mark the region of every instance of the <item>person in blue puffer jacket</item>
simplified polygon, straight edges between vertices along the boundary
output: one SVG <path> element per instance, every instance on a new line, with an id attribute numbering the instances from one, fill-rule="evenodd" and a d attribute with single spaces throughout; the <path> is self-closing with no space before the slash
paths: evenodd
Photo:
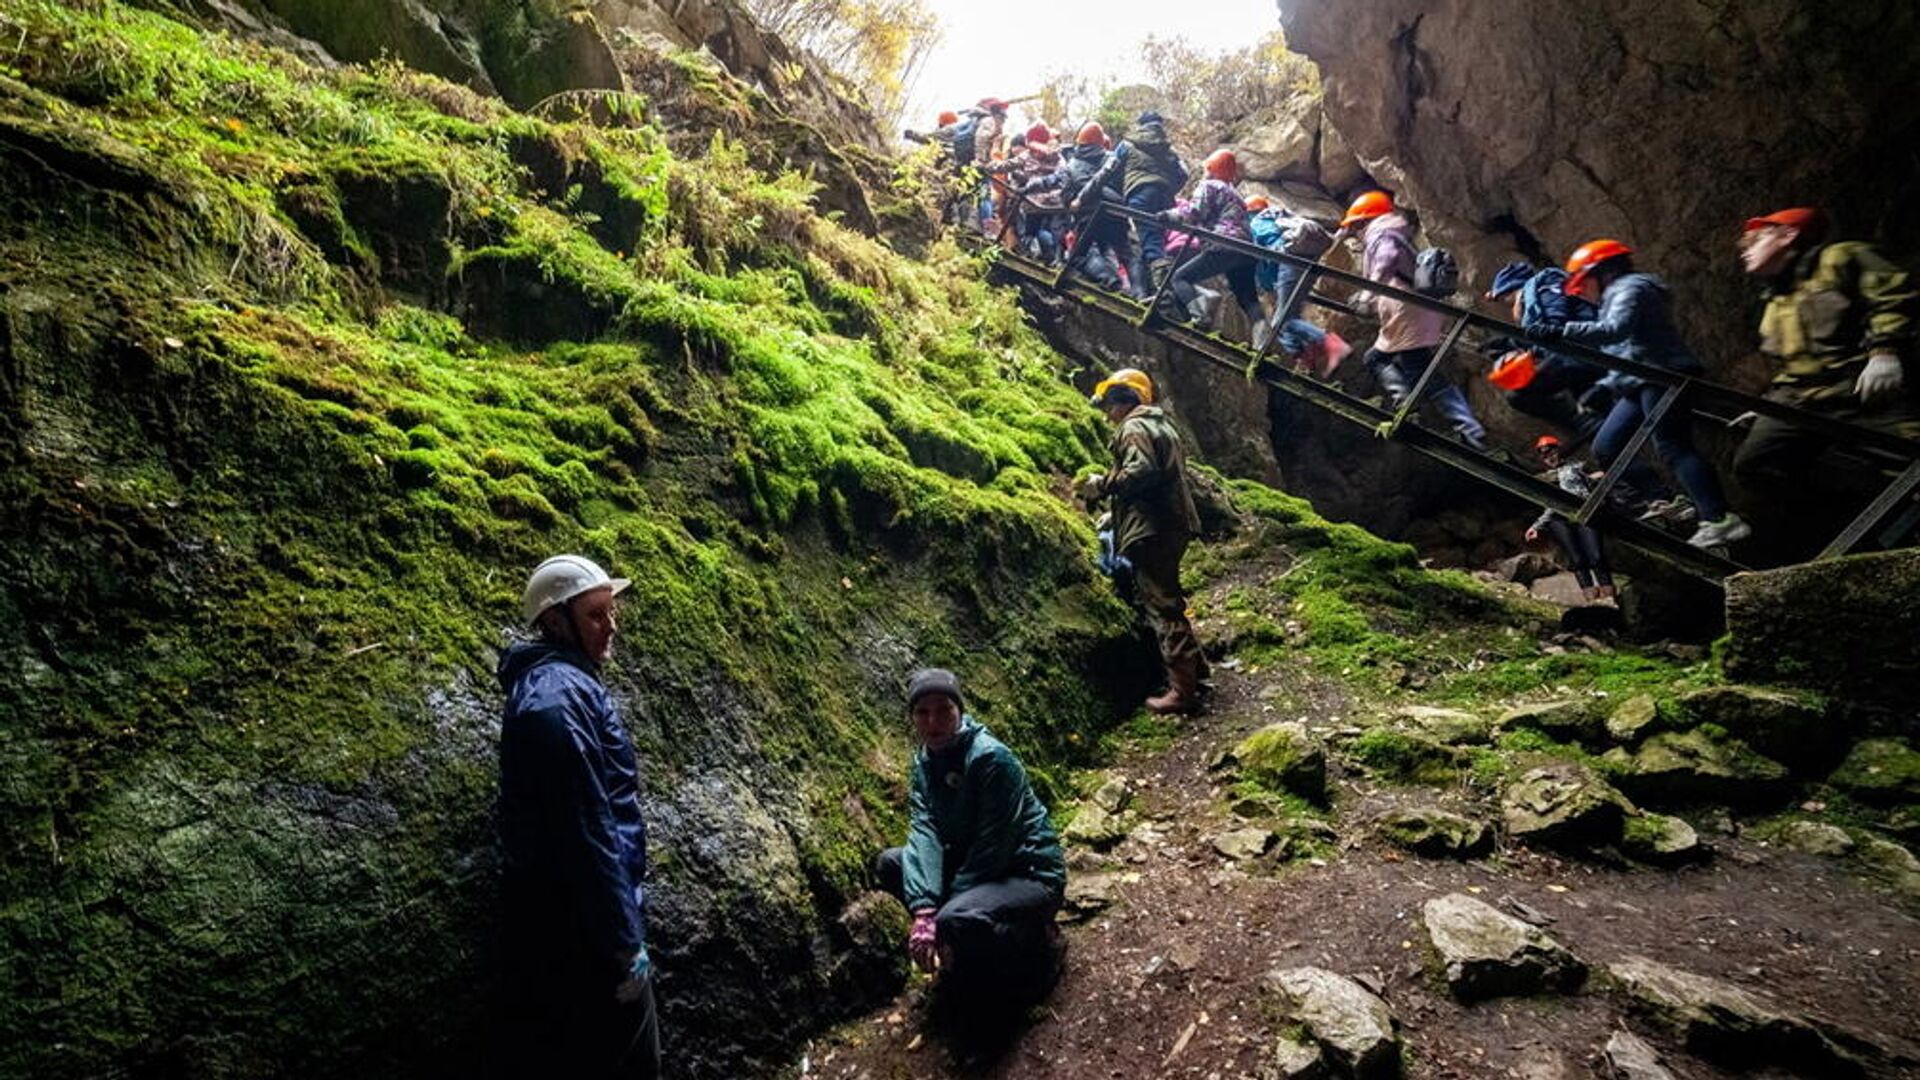
<path id="1" fill-rule="evenodd" d="M 582 556 L 562 555 L 546 560 L 531 574 L 523 598 L 523 615 L 540 639 L 511 646 L 501 659 L 497 676 L 508 698 L 501 732 L 499 825 L 503 858 L 503 937 L 507 1070 L 512 1077 L 653 1078 L 660 1074 L 661 1052 L 644 916 L 648 834 L 639 808 L 637 760 L 616 706 L 599 677 L 616 632 L 616 595 L 629 585 Z"/>
<path id="2" fill-rule="evenodd" d="M 1652 275 L 1635 271 L 1631 259 L 1632 249 L 1617 240 L 1599 239 L 1582 246 L 1568 259 L 1566 292 L 1598 305 L 1598 315 L 1593 320 L 1561 322 L 1543 316 L 1523 328 L 1531 335 L 1549 342 L 1563 341 L 1587 346 L 1620 358 L 1690 376 L 1702 375 L 1705 368 L 1684 342 L 1673 319 L 1667 286 Z M 1653 428 L 1653 446 L 1696 506 L 1700 523 L 1688 542 L 1702 548 L 1719 548 L 1751 536 L 1751 527 L 1731 511 L 1714 468 L 1693 444 L 1690 412 L 1674 408 Z M 1663 387 L 1617 372 L 1611 377 L 1616 401 L 1592 443 L 1594 459 L 1603 469 L 1610 466 L 1663 394 Z"/>

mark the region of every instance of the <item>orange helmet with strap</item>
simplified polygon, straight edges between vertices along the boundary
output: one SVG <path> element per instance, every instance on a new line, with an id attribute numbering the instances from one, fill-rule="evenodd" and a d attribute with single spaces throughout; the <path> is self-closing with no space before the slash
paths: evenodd
<path id="1" fill-rule="evenodd" d="M 1360 222 L 1385 215 L 1394 209 L 1393 197 L 1385 191 L 1374 190 L 1364 193 L 1353 201 L 1339 226 L 1346 229 Z"/>
<path id="2" fill-rule="evenodd" d="M 1239 170 L 1236 157 L 1230 150 L 1223 148 L 1215 151 L 1205 159 L 1204 170 L 1208 177 L 1230 183 L 1235 183 L 1239 178 Z"/>
<path id="3" fill-rule="evenodd" d="M 1106 135 L 1102 126 L 1097 122 L 1089 122 L 1080 128 L 1075 140 L 1077 145 L 1106 145 Z"/>
<path id="4" fill-rule="evenodd" d="M 1496 386 L 1509 391 L 1522 390 L 1531 384 L 1537 374 L 1536 358 L 1532 350 L 1514 350 L 1503 355 L 1497 360 L 1488 374 L 1488 379 Z"/>
<path id="5" fill-rule="evenodd" d="M 1610 260 L 1632 254 L 1634 250 L 1618 240 L 1602 238 L 1591 241 L 1576 249 L 1565 264 L 1565 270 L 1569 276 L 1563 290 L 1570 295 L 1577 295 L 1594 269 Z"/>

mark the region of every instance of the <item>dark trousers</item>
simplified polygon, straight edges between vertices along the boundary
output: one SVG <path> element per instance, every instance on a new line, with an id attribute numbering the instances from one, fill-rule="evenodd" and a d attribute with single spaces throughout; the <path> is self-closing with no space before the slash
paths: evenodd
<path id="1" fill-rule="evenodd" d="M 1391 352 L 1370 348 L 1364 356 L 1364 364 L 1379 383 L 1395 408 L 1402 407 L 1409 398 L 1414 384 L 1432 361 L 1437 350 L 1430 347 Z M 1464 393 L 1440 373 L 1428 382 L 1424 396 L 1426 401 L 1434 406 L 1467 444 L 1477 449 L 1485 449 L 1485 429 L 1474 414 Z"/>
<path id="2" fill-rule="evenodd" d="M 1255 278 L 1257 260 L 1242 253 L 1209 246 L 1185 262 L 1174 272 L 1170 288 L 1183 310 L 1196 298 L 1199 283 L 1216 276 L 1224 277 L 1237 302 L 1253 323 L 1260 319 Z"/>
<path id="3" fill-rule="evenodd" d="M 1139 241 L 1134 261 L 1130 270 L 1132 288 L 1136 296 L 1143 299 L 1151 296 L 1155 290 L 1150 275 L 1150 267 L 1166 259 L 1165 244 L 1166 229 L 1158 223 L 1146 221 L 1134 221 L 1134 227 Z M 1148 213 L 1155 213 L 1169 209 L 1173 204 L 1173 197 L 1163 184 L 1148 183 L 1126 195 L 1125 202 L 1129 208 Z"/>
<path id="4" fill-rule="evenodd" d="M 1011 877 L 970 888 L 945 899 L 936 915 L 937 942 L 952 964 L 942 972 L 942 981 L 971 992 L 1006 994 L 1023 1008 L 1050 990 L 1054 973 L 1053 922 L 1061 897 L 1055 888 L 1028 878 Z M 877 854 L 872 869 L 877 886 L 905 903 L 903 848 L 890 848 Z"/>
<path id="5" fill-rule="evenodd" d="M 1682 408 L 1674 408 L 1655 426 L 1652 436 L 1653 447 L 1696 506 L 1700 522 L 1718 521 L 1728 513 L 1727 499 L 1712 466 L 1694 445 L 1692 434 L 1692 414 Z M 1644 383 L 1620 393 L 1592 443 L 1594 460 L 1602 469 L 1610 467 L 1647 414 L 1663 394 L 1663 387 Z"/>
<path id="6" fill-rule="evenodd" d="M 1156 534 L 1135 542 L 1123 552 L 1134 567 L 1136 591 L 1155 633 L 1163 661 L 1170 673 L 1182 664 L 1198 665 L 1203 653 L 1186 612 L 1187 598 L 1180 585 L 1180 565 L 1189 542 L 1186 537 Z"/>
<path id="7" fill-rule="evenodd" d="M 1545 529 L 1565 554 L 1578 583 L 1584 588 L 1613 585 L 1613 581 L 1599 533 L 1590 526 L 1579 525 L 1557 515 L 1548 519 Z"/>
<path id="8" fill-rule="evenodd" d="M 1734 454 L 1733 475 L 1755 496 L 1757 514 L 1772 542 L 1770 554 L 1779 561 L 1799 561 L 1813 556 L 1886 485 L 1891 475 L 1836 459 L 1819 468 L 1834 442 L 1820 432 L 1769 417 L 1758 417 Z M 1869 409 L 1862 406 L 1848 381 L 1800 392 L 1774 392 L 1770 398 L 1860 426 L 1907 438 L 1920 438 L 1920 402 L 1913 393 Z M 1871 536 L 1863 548 L 1874 547 Z"/>
<path id="9" fill-rule="evenodd" d="M 538 1080 L 562 1076 L 584 1080 L 655 1080 L 662 1075 L 662 1056 L 658 1017 L 652 983 L 649 979 L 632 1002 L 617 1001 L 613 987 L 598 988 L 591 994 L 580 993 L 578 985 L 555 986 L 550 974 L 509 974 L 504 1075 L 512 1080 Z"/>

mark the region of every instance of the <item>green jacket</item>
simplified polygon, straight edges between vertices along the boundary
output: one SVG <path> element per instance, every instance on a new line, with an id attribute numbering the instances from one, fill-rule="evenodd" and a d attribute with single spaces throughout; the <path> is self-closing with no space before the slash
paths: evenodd
<path id="1" fill-rule="evenodd" d="M 1817 397 L 1830 393 L 1849 395 L 1870 351 L 1891 350 L 1912 363 L 1916 291 L 1911 275 L 1863 242 L 1837 242 L 1808 251 L 1774 285 L 1761 322 L 1761 350 L 1780 364 L 1775 386 Z"/>
<path id="2" fill-rule="evenodd" d="M 1122 197 L 1130 196 L 1141 187 L 1151 183 L 1165 184 L 1170 197 L 1184 185 L 1186 173 L 1163 127 L 1157 124 L 1146 124 L 1140 126 L 1125 139 L 1128 149 L 1122 157 Z"/>
<path id="3" fill-rule="evenodd" d="M 1143 404 L 1125 416 L 1110 445 L 1114 463 L 1100 490 L 1112 500 L 1115 552 L 1124 553 L 1145 538 L 1162 534 L 1188 538 L 1198 531 L 1199 521 L 1186 476 L 1186 458 L 1181 438 L 1161 408 Z"/>
<path id="4" fill-rule="evenodd" d="M 975 886 L 1016 876 L 1033 879 L 1062 892 L 1066 878 L 1064 857 L 1044 806 L 1033 792 L 1021 762 L 1011 750 L 966 716 L 952 744 L 937 751 L 919 750 L 912 766 L 909 803 L 909 835 L 903 858 L 905 900 L 910 911 L 939 907 L 946 899 Z"/>

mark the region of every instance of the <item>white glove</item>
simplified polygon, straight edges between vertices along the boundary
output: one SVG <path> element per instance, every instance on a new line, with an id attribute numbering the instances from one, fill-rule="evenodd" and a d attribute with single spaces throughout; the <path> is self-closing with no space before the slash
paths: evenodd
<path id="1" fill-rule="evenodd" d="M 1877 352 L 1870 355 L 1865 368 L 1856 382 L 1855 393 L 1862 403 L 1871 405 L 1898 395 L 1904 388 L 1904 373 L 1900 358 L 1892 352 Z"/>

